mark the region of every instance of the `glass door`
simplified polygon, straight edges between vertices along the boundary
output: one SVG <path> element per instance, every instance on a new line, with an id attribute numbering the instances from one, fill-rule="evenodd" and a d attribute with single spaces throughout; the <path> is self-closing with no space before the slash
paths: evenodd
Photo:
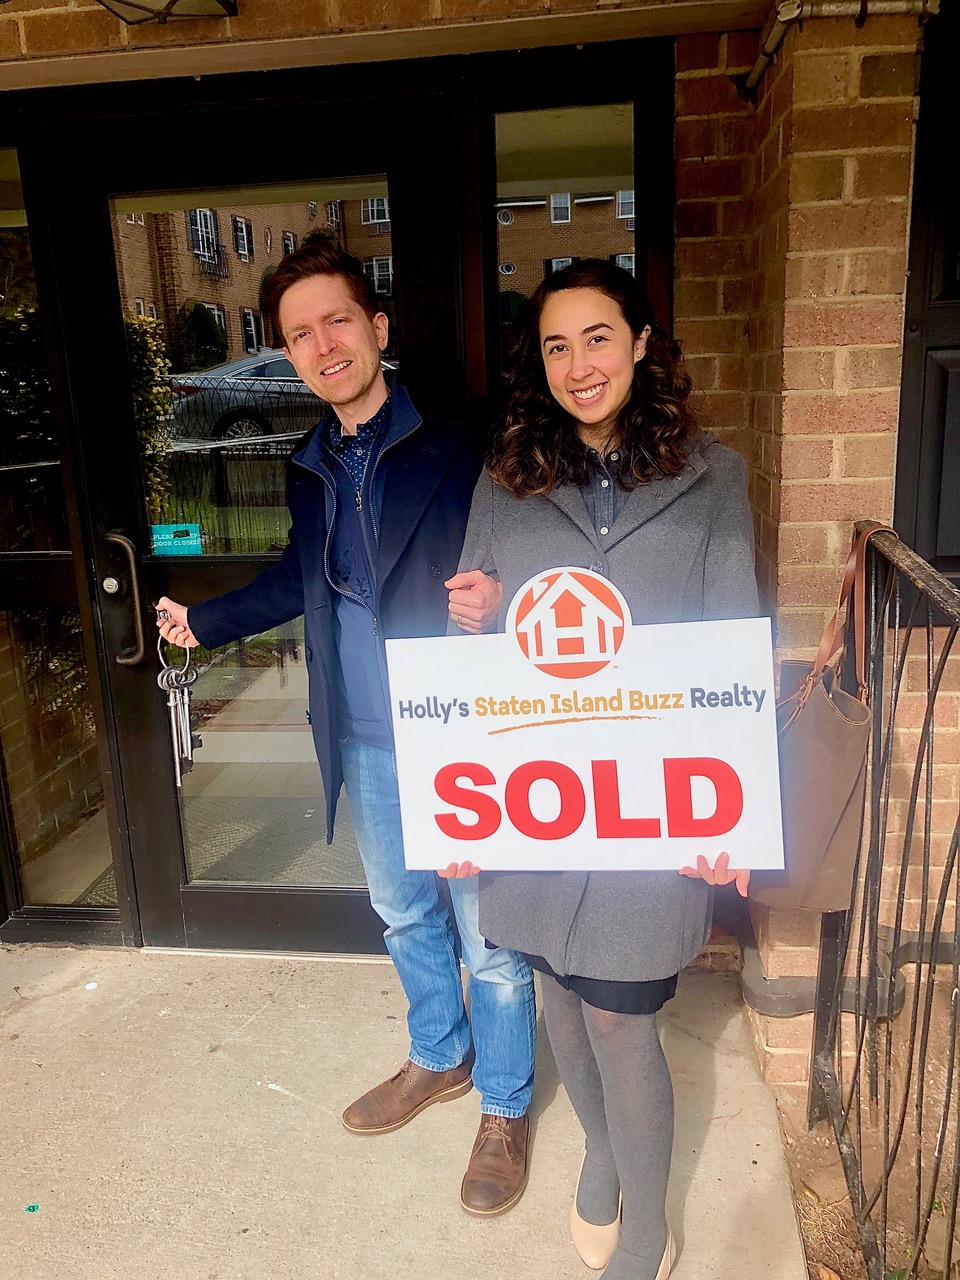
<path id="1" fill-rule="evenodd" d="M 201 674 L 193 688 L 193 727 L 203 742 L 177 788 L 150 601 L 164 594 L 188 604 L 244 584 L 279 555 L 286 538 L 284 461 L 322 411 L 277 347 L 257 307 L 261 277 L 310 231 L 321 230 L 361 259 L 392 323 L 385 363 L 399 371 L 419 407 L 453 416 L 463 409 L 458 227 L 445 213 L 457 197 L 456 111 L 414 96 L 393 101 L 389 134 L 376 103 L 323 104 L 328 118 L 349 118 L 350 153 L 331 171 L 328 147 L 283 121 L 309 117 L 309 103 L 298 100 L 208 109 L 201 122 L 175 106 L 152 124 L 148 147 L 142 118 L 67 121 L 25 146 L 33 179 L 26 203 L 42 212 L 48 292 L 56 298 L 67 372 L 67 413 L 74 426 L 90 540 L 86 562 L 94 631 L 104 677 L 103 712 L 117 761 L 132 890 L 144 944 L 341 952 L 381 950 L 382 925 L 369 906 L 347 806 L 342 798 L 333 846 L 326 845 L 322 786 L 306 718 L 306 677 L 300 621 L 217 651 L 191 655 Z M 116 895 L 115 873 L 104 867 L 99 892 Z M 442 173 L 430 156 L 447 156 Z M 56 215 L 69 202 L 69 222 Z"/>

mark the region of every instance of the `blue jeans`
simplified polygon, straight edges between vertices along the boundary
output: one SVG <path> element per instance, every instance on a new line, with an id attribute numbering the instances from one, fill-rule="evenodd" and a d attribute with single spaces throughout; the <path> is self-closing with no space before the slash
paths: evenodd
<path id="1" fill-rule="evenodd" d="M 410 1060 L 432 1071 L 447 1071 L 460 1065 L 470 1053 L 472 1024 L 475 1059 L 472 1075 L 485 1113 L 509 1117 L 522 1116 L 528 1108 L 532 1090 L 537 1020 L 532 971 L 524 958 L 511 950 L 487 947 L 478 925 L 478 887 L 476 878 L 448 881 L 461 941 L 463 961 L 470 974 L 471 1020 L 467 1017 L 454 931 L 437 873 L 405 870 L 395 759 L 392 752 L 351 740 L 340 743 L 343 772 L 354 828 L 373 907 L 386 924 L 385 941 L 409 1003 Z"/>

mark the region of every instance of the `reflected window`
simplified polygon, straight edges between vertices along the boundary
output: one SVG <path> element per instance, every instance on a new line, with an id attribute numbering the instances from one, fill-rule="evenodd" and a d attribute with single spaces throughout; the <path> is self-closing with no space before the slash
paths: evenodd
<path id="1" fill-rule="evenodd" d="M 254 257 L 254 238 L 252 221 L 244 217 L 234 216 L 232 219 L 234 246 L 236 252 L 241 261 L 246 262 L 252 261 Z M 205 210 L 200 212 L 209 214 L 213 211 Z"/>
<path id="2" fill-rule="evenodd" d="M 374 197 L 362 200 L 361 211 L 361 222 L 366 225 L 371 224 L 385 223 L 390 221 L 389 202 L 388 197 Z"/>
<path id="3" fill-rule="evenodd" d="M 383 174 L 342 180 L 223 190 L 122 195 L 112 202 L 114 238 L 134 393 L 148 536 L 143 539 L 158 554 L 170 554 L 172 543 L 157 526 L 197 526 L 186 554 L 256 554 L 279 550 L 285 544 L 288 526 L 284 478 L 285 458 L 321 415 L 323 406 L 279 351 L 269 357 L 263 348 L 275 339 L 259 309 L 261 278 L 312 232 L 322 232 L 363 261 L 395 338 L 394 268 L 388 187 Z M 143 220 L 150 253 L 143 252 L 144 231 L 129 236 L 129 217 Z M 158 301 L 157 324 L 147 320 L 149 298 Z M 385 354 L 395 365 L 397 351 L 391 345 Z"/>
<path id="4" fill-rule="evenodd" d="M 495 207 L 502 361 L 508 363 L 522 309 L 543 277 L 582 258 L 635 261 L 633 103 L 615 103 L 595 106 L 503 113 L 496 117 L 497 186 Z"/>
<path id="5" fill-rule="evenodd" d="M 550 197 L 550 222 L 556 224 L 563 223 L 569 223 L 571 219 L 570 193 L 553 193 Z"/>

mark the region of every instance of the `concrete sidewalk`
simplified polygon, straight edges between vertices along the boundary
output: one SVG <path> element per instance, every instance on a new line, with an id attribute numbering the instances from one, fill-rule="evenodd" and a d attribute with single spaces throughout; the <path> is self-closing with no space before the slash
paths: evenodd
<path id="1" fill-rule="evenodd" d="M 458 1188 L 478 1122 L 477 1094 L 429 1110 L 394 1135 L 358 1139 L 339 1125 L 343 1105 L 401 1064 L 407 1047 L 401 992 L 390 964 L 299 958 L 218 956 L 23 946 L 0 953 L 0 1279 L 5 1280 L 431 1280 L 588 1280 L 568 1238 L 566 1222 L 581 1150 L 579 1130 L 542 1034 L 534 1108 L 535 1133 L 529 1188 L 516 1210 L 492 1221 L 476 1221 L 459 1210 Z M 691 972 L 660 1019 L 677 1095 L 677 1130 L 669 1212 L 683 1252 L 674 1274 L 681 1280 L 806 1280 L 773 1101 L 762 1082 L 743 1023 L 735 978 Z"/>

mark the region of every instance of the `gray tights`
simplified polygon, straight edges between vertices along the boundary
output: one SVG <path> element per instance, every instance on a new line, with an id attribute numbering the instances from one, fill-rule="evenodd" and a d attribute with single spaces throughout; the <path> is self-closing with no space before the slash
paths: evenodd
<path id="1" fill-rule="evenodd" d="M 615 1014 L 592 1007 L 545 975 L 542 980 L 544 1016 L 553 1052 L 564 1085 L 585 1133 L 587 1157 L 580 1182 L 577 1210 L 586 1221 L 602 1224 L 614 1221 L 622 1194 L 622 1225 L 619 1245 L 604 1274 L 604 1280 L 655 1280 L 667 1239 L 665 1201 L 672 1149 L 674 1116 L 672 1084 L 657 1032 L 655 1015 Z"/>

